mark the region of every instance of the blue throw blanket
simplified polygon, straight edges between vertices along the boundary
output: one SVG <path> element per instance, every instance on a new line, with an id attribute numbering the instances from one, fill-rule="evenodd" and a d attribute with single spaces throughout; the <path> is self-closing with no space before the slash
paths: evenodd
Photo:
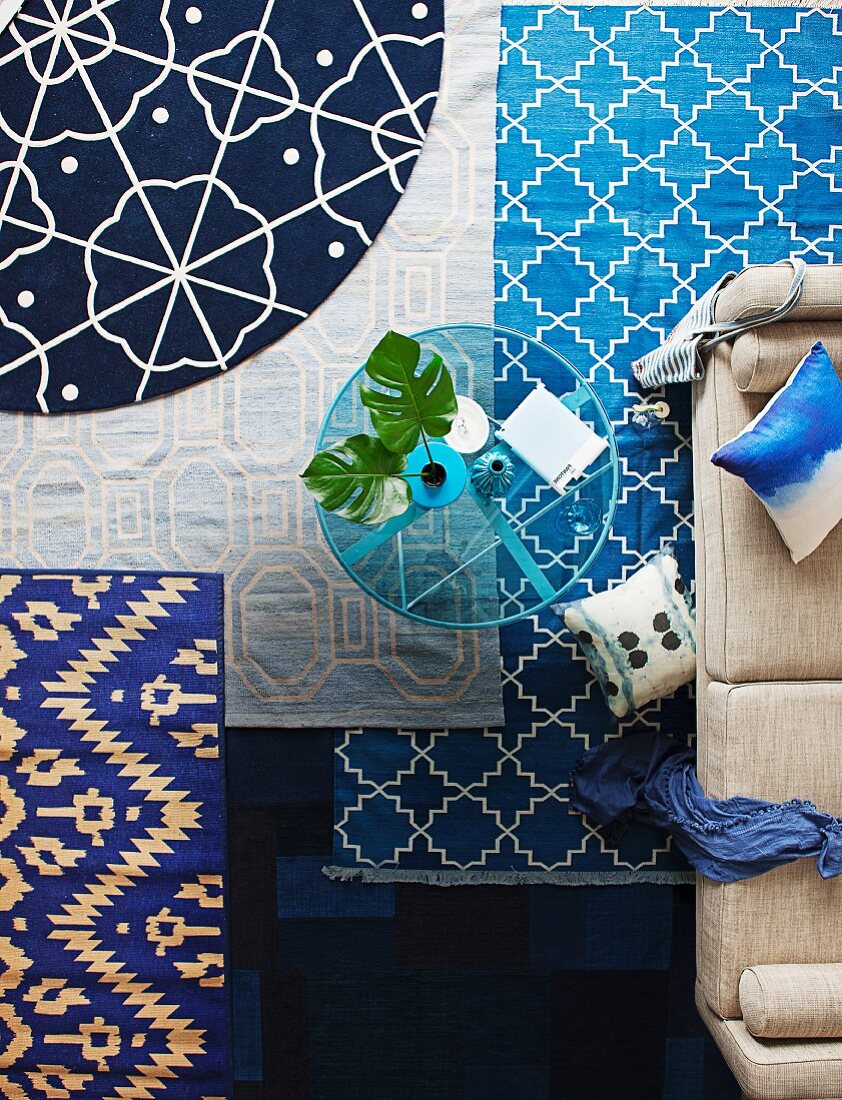
<path id="1" fill-rule="evenodd" d="M 842 874 L 842 820 L 821 811 L 810 801 L 795 799 L 780 804 L 739 796 L 723 800 L 707 798 L 697 778 L 694 752 L 668 736 L 642 732 L 616 739 L 590 750 L 581 758 L 571 778 L 573 807 L 592 820 L 620 834 L 631 819 L 667 830 L 695 869 L 711 880 L 727 882 L 750 878 L 802 857 L 817 857 L 818 870 L 824 879 Z"/>

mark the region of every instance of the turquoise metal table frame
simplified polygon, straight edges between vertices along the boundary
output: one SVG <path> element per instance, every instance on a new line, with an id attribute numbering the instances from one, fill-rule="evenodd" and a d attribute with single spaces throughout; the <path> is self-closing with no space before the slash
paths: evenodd
<path id="1" fill-rule="evenodd" d="M 357 585 L 379 603 L 423 624 L 452 629 L 477 629 L 497 627 L 520 620 L 541 610 L 561 598 L 587 571 L 603 547 L 613 524 L 619 489 L 619 459 L 613 429 L 606 434 L 609 460 L 601 460 L 597 468 L 579 479 L 542 508 L 518 523 L 511 524 L 495 500 L 482 497 L 469 481 L 466 490 L 473 498 L 494 536 L 490 543 L 412 599 L 407 599 L 402 532 L 428 510 L 413 502 L 406 512 L 371 531 L 348 549 L 340 550 L 326 524 L 324 510 L 316 504 L 320 527 L 336 559 Z M 426 617 L 412 610 L 419 603 L 487 554 L 500 548 L 508 552 L 540 598 L 539 602 L 516 614 L 477 623 L 452 623 Z M 521 532 L 574 497 L 586 486 L 606 475 L 613 477 L 609 508 L 590 553 L 563 589 L 554 588 L 521 539 Z M 401 586 L 401 605 L 394 604 L 368 585 L 354 571 L 353 566 L 377 548 L 392 539 L 396 540 Z M 610 420 L 595 391 L 571 363 L 548 346 L 541 344 L 542 348 L 561 363 L 576 379 L 576 388 L 559 399 L 574 412 L 588 400 L 593 401 L 601 411 L 610 429 Z M 333 413 L 349 387 L 362 371 L 361 367 L 347 381 L 333 399 L 324 417 L 317 441 L 317 449 L 324 447 L 324 438 Z M 541 343 L 522 333 L 501 326 L 465 323 L 451 327 L 482 330 L 523 340 L 529 344 Z M 420 342 L 438 329 L 428 329 L 413 335 Z"/>

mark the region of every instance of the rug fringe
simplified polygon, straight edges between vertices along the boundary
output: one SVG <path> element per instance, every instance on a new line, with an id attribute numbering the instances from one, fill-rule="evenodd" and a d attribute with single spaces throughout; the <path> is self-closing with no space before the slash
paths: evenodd
<path id="1" fill-rule="evenodd" d="M 524 885 L 547 884 L 574 886 L 599 886 L 643 884 L 670 885 L 691 884 L 695 882 L 695 873 L 691 871 L 668 871 L 651 869 L 596 872 L 512 871 L 462 871 L 373 867 L 350 867 L 329 865 L 322 868 L 322 873 L 331 880 L 343 882 L 358 881 L 366 883 L 416 883 L 447 887 L 451 886 L 493 884 L 500 885 Z"/>
<path id="2" fill-rule="evenodd" d="M 720 11 L 729 8 L 779 7 L 786 8 L 802 8 L 806 10 L 833 11 L 842 6 L 839 0 L 641 0 L 636 4 L 627 0 L 599 0 L 598 4 L 590 0 L 503 0 L 505 7 L 568 8 L 581 7 L 590 10 L 605 6 L 629 7 L 633 9 L 642 8 L 656 8 L 676 6 L 709 7 Z"/>

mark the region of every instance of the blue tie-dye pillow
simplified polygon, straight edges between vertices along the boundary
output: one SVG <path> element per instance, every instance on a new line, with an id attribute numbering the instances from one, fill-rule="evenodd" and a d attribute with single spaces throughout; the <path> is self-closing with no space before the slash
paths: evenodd
<path id="1" fill-rule="evenodd" d="M 814 551 L 842 517 L 842 385 L 823 343 L 817 342 L 757 417 L 741 433 L 714 453 L 710 461 L 738 477 L 742 477 L 768 510 L 796 564 Z"/>

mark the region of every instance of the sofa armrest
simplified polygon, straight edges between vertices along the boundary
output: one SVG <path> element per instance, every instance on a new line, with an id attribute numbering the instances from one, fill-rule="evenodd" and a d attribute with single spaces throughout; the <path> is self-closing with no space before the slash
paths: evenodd
<path id="1" fill-rule="evenodd" d="M 749 1032 L 757 1038 L 770 1039 L 801 1039 L 842 1038 L 842 963 L 821 964 L 778 964 L 753 966 L 743 971 L 739 986 L 739 999 L 744 1021 Z"/>
<path id="2" fill-rule="evenodd" d="M 745 269 L 721 290 L 716 300 L 715 315 L 717 321 L 728 321 L 740 319 L 774 308 L 784 300 L 792 280 L 792 268 L 788 265 L 755 265 Z M 787 321 L 815 321 L 842 320 L 842 265 L 809 264 L 805 275 L 802 294 L 794 310 L 787 317 Z"/>
<path id="3" fill-rule="evenodd" d="M 842 378 L 842 321 L 785 321 L 752 330 L 738 337 L 733 343 L 730 368 L 739 391 L 773 394 L 785 384 L 792 372 L 816 341 L 822 340 L 838 372 Z"/>

